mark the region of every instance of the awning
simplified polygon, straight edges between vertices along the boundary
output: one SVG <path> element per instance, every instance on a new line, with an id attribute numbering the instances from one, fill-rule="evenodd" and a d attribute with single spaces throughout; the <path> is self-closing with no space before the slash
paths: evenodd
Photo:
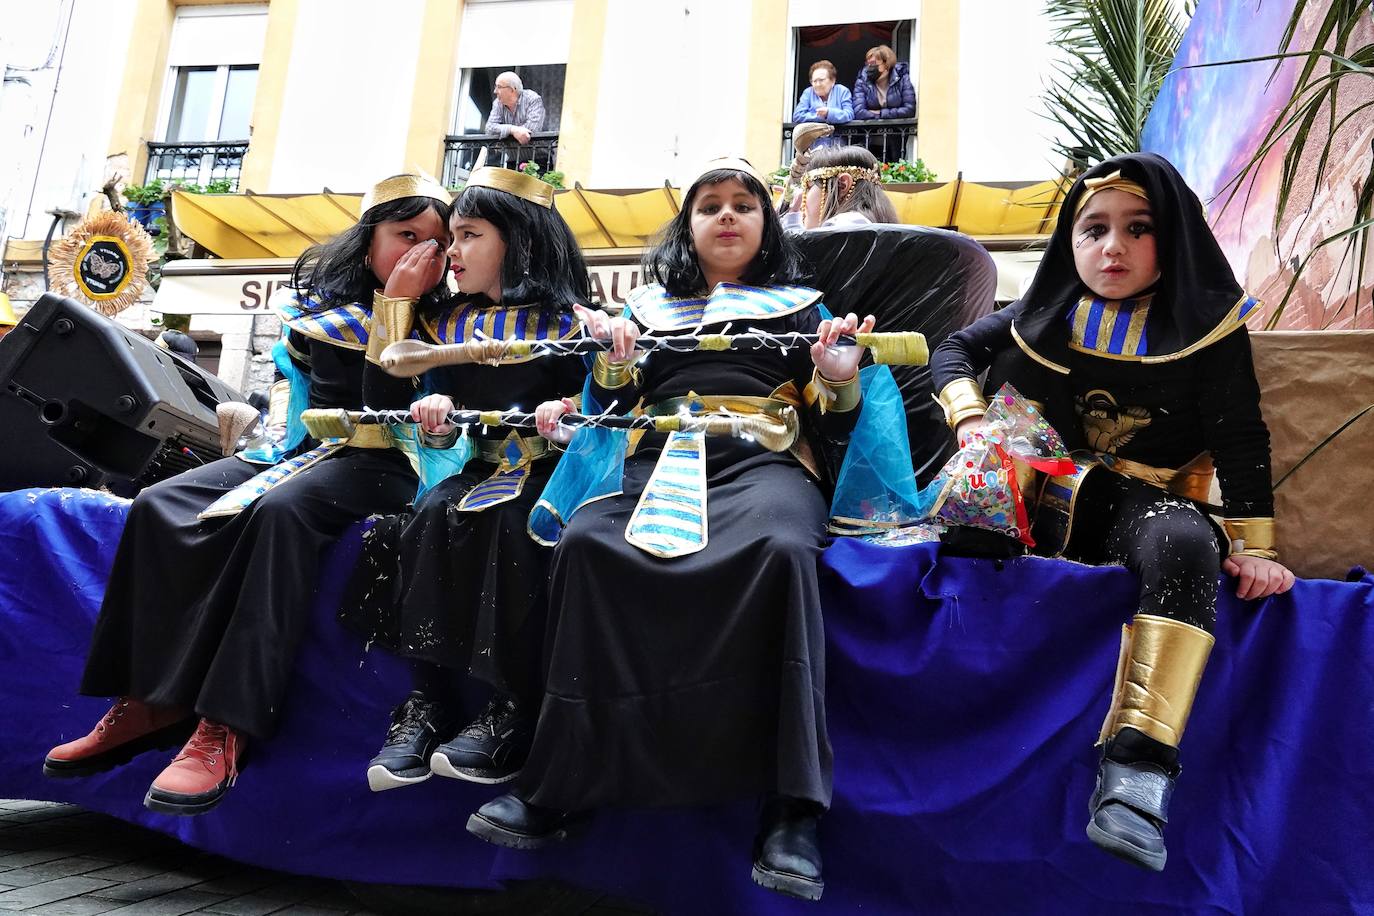
<path id="1" fill-rule="evenodd" d="M 215 195 L 174 193 L 171 216 L 181 231 L 217 257 L 166 263 L 153 310 L 166 313 L 264 314 L 272 289 L 288 279 L 294 259 L 309 246 L 329 239 L 356 222 L 361 200 L 360 195 L 326 192 L 304 195 Z M 904 224 L 954 227 L 974 237 L 992 252 L 998 268 L 998 301 L 1016 299 L 1035 272 L 1062 196 L 1060 182 L 999 186 L 956 181 L 932 187 L 891 185 L 886 189 Z M 630 289 L 639 284 L 638 261 L 653 235 L 679 211 L 681 192 L 668 186 L 646 190 L 590 190 L 577 187 L 556 192 L 555 206 L 573 231 L 590 265 L 594 302 L 605 305 L 623 303 Z"/>
<path id="2" fill-rule="evenodd" d="M 173 193 L 171 214 L 180 231 L 220 258 L 294 258 L 311 245 L 327 240 L 356 221 L 362 195 L 326 192 L 303 195 L 216 195 Z M 1008 247 L 1004 239 L 1042 236 L 1051 230 L 1062 194 L 1062 183 L 1054 180 L 1028 185 L 977 184 L 959 180 L 936 186 L 890 186 L 886 189 L 904 224 L 955 228 L 984 242 L 991 249 Z M 592 190 L 579 187 L 557 191 L 554 202 L 586 253 L 644 247 L 655 232 L 678 212 L 682 192 L 667 186 L 648 190 Z"/>
<path id="3" fill-rule="evenodd" d="M 356 223 L 359 215 L 361 195 L 335 194 L 331 192 L 303 195 L 262 195 L 249 193 L 217 195 L 193 194 L 177 191 L 172 196 L 171 217 L 181 232 L 218 257 L 239 259 L 294 258 L 313 245 L 322 243 Z"/>

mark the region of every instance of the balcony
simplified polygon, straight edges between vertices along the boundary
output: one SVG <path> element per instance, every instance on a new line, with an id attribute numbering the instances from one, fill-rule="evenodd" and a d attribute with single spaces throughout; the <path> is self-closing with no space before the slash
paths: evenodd
<path id="1" fill-rule="evenodd" d="M 878 119 L 874 120 L 857 120 L 834 126 L 834 136 L 826 142 L 831 145 L 853 145 L 867 148 L 881 162 L 893 162 L 903 159 L 913 159 L 917 130 L 917 119 Z M 795 155 L 792 143 L 793 130 L 798 124 L 789 122 L 782 125 L 782 164 L 789 164 Z"/>
<path id="2" fill-rule="evenodd" d="M 147 143 L 148 161 L 145 184 L 160 179 L 163 183 L 180 182 L 205 187 L 213 181 L 229 181 L 230 191 L 237 191 L 244 158 L 248 149 L 249 140 L 237 141 L 175 142 L 170 143 L 152 142 Z"/>
<path id="3" fill-rule="evenodd" d="M 487 149 L 486 165 L 516 169 L 528 162 L 534 161 L 544 172 L 555 168 L 559 135 L 558 131 L 531 132 L 530 143 L 522 145 L 512 140 L 503 140 L 488 134 L 472 134 L 452 135 L 445 137 L 445 154 L 441 179 L 446 187 L 453 187 L 463 181 L 472 168 L 479 151 L 483 148 Z"/>

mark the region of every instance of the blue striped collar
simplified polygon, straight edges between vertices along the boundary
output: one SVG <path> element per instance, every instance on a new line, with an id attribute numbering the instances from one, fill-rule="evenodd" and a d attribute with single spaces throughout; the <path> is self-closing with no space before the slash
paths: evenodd
<path id="1" fill-rule="evenodd" d="M 323 308 L 321 300 L 309 299 L 299 290 L 282 287 L 272 297 L 271 306 L 276 310 L 284 325 L 311 338 L 348 349 L 363 350 L 367 346 L 371 316 L 370 307 L 359 303 L 345 303 Z"/>
<path id="2" fill-rule="evenodd" d="M 1261 304 L 1260 300 L 1244 294 L 1210 332 L 1183 349 L 1169 353 L 1151 353 L 1148 326 L 1152 295 L 1145 295 L 1135 299 L 1109 300 L 1089 295 L 1083 297 L 1069 309 L 1064 317 L 1069 326 L 1068 346 L 1073 350 L 1102 358 L 1149 363 L 1168 362 L 1185 357 L 1218 341 L 1243 326 L 1247 317 Z"/>
<path id="3" fill-rule="evenodd" d="M 671 298 L 659 283 L 636 288 L 628 297 L 627 306 L 633 316 L 646 327 L 655 331 L 676 331 L 740 320 L 773 318 L 797 312 L 819 301 L 822 293 L 814 289 L 798 286 L 768 286 L 760 287 L 731 283 L 719 283 L 706 298 Z"/>
<path id="4" fill-rule="evenodd" d="M 533 306 L 502 307 L 465 302 L 445 310 L 435 317 L 423 319 L 426 329 L 439 344 L 463 343 L 474 338 L 534 340 L 562 340 L 580 333 L 580 324 L 571 312 L 560 312 L 555 315 Z M 503 358 L 502 363 L 522 362 L 535 357 Z"/>
<path id="5" fill-rule="evenodd" d="M 1070 347 L 1078 351 L 1113 356 L 1139 357 L 1147 355 L 1149 345 L 1147 327 L 1152 294 L 1136 298 L 1119 300 L 1110 300 L 1092 296 L 1084 296 L 1068 310 L 1066 318 L 1070 326 Z"/>

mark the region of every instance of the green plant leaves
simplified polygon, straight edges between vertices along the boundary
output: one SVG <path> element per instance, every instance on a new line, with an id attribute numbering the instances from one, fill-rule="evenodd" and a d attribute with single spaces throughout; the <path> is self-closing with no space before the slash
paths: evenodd
<path id="1" fill-rule="evenodd" d="M 1045 10 L 1056 28 L 1051 42 L 1065 55 L 1043 93 L 1050 117 L 1071 139 L 1056 141 L 1056 148 L 1069 158 L 1087 165 L 1121 154 L 1138 151 L 1145 122 L 1177 52 L 1192 4 L 1181 17 L 1173 0 L 1048 0 Z"/>

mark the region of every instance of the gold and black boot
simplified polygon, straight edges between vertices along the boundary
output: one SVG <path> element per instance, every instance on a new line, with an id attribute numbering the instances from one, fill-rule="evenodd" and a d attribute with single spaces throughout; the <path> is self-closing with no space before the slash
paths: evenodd
<path id="1" fill-rule="evenodd" d="M 1163 870 L 1167 855 L 1163 837 L 1171 797 L 1178 772 L 1177 751 L 1214 639 L 1206 630 L 1169 618 L 1140 614 L 1124 629 L 1112 701 L 1098 741 L 1102 757 L 1092 798 L 1087 835 L 1100 848 L 1128 862 L 1153 871 Z"/>

